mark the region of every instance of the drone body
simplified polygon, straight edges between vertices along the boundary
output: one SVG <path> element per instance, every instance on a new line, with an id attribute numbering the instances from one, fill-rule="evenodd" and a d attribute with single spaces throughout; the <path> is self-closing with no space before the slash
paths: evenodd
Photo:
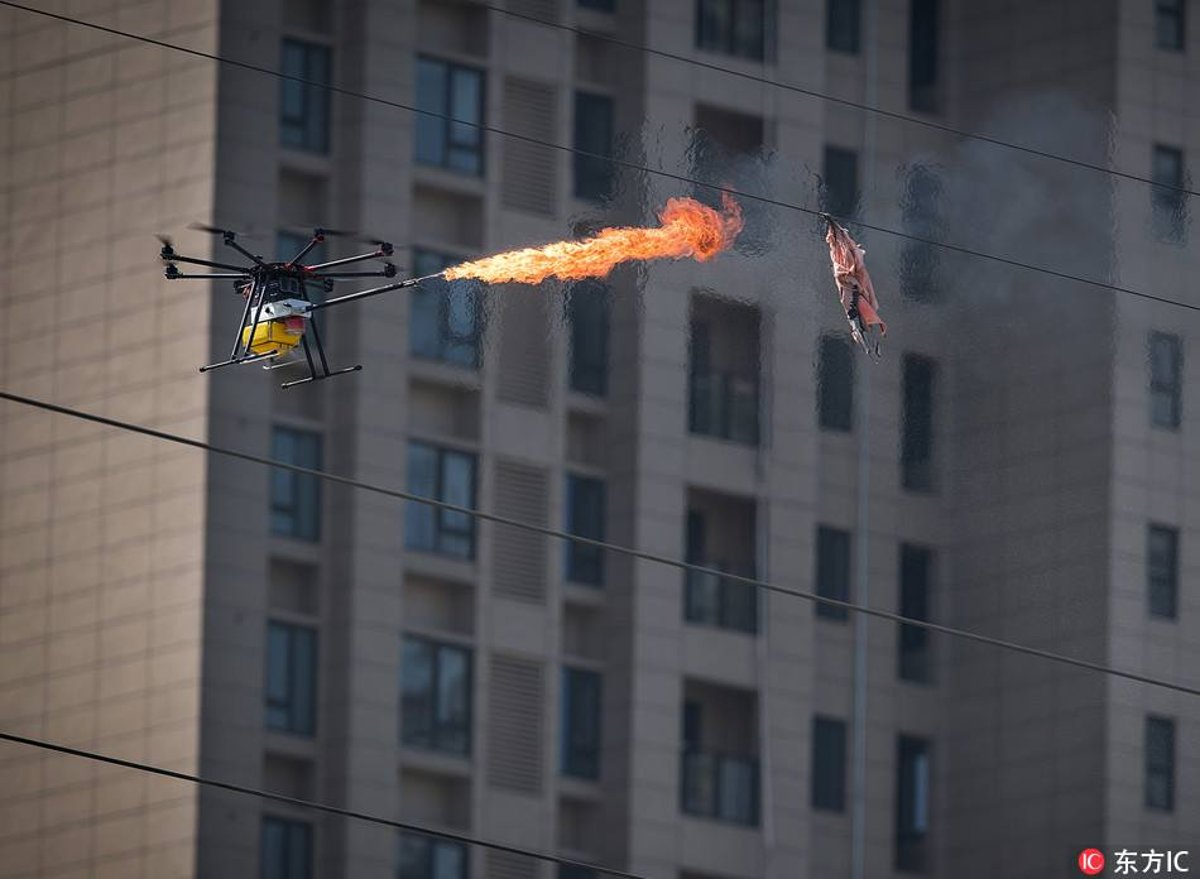
<path id="1" fill-rule="evenodd" d="M 323 301 L 310 293 L 329 293 L 337 281 L 371 277 L 395 277 L 397 268 L 387 259 L 395 248 L 388 242 L 375 240 L 375 251 L 312 265 L 304 265 L 300 261 L 329 235 L 343 234 L 317 228 L 308 244 L 288 262 L 268 262 L 237 244 L 237 232 L 198 225 L 201 230 L 222 236 L 223 243 L 251 261 L 252 265 L 240 266 L 178 255 L 170 241 L 164 238 L 160 258 L 167 263 L 164 276 L 168 279 L 232 279 L 236 290 L 246 301 L 228 360 L 200 367 L 201 373 L 226 366 L 262 361 L 266 370 L 306 364 L 307 376 L 281 384 L 286 388 L 360 370 L 362 365 L 330 370 L 313 312 L 323 308 L 414 285 L 421 279 L 407 280 Z M 382 268 L 372 271 L 340 271 L 341 266 L 376 259 L 383 260 Z M 181 273 L 175 263 L 188 263 L 222 271 L 202 273 Z M 303 355 L 287 358 L 299 348 Z"/>

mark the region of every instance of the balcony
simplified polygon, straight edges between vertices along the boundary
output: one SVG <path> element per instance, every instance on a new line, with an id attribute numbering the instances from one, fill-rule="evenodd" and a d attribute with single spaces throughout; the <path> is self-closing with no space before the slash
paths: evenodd
<path id="1" fill-rule="evenodd" d="M 757 826 L 759 822 L 759 766 L 756 760 L 747 756 L 698 751 L 685 751 L 682 755 L 682 811 L 687 814 L 745 826 Z"/>
<path id="2" fill-rule="evenodd" d="M 759 441 L 759 392 L 757 380 L 728 372 L 709 372 L 692 375 L 690 379 L 689 410 L 689 431 L 694 434 L 705 435 L 756 446 Z"/>
<path id="3" fill-rule="evenodd" d="M 723 577 L 718 574 L 687 570 L 685 584 L 685 618 L 687 622 L 754 634 L 758 632 L 758 613 L 757 590 L 753 586 Z M 703 567 L 713 567 L 725 572 L 750 577 L 754 573 L 744 570 L 733 570 L 725 565 L 717 563 L 705 563 Z"/>

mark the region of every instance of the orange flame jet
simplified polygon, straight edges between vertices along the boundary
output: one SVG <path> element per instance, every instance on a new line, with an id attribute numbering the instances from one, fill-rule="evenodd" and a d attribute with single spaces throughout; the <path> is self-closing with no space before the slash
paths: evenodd
<path id="1" fill-rule="evenodd" d="M 743 228 L 741 208 L 727 194 L 722 193 L 723 210 L 719 212 L 690 198 L 670 198 L 660 214 L 660 226 L 655 228 L 621 227 L 603 229 L 593 237 L 579 241 L 560 241 L 540 247 L 515 250 L 447 268 L 442 274 L 447 280 L 476 279 L 489 283 L 515 283 L 536 284 L 550 277 L 568 280 L 605 276 L 617 265 L 625 261 L 689 257 L 702 262 L 711 259 L 729 247 Z"/>

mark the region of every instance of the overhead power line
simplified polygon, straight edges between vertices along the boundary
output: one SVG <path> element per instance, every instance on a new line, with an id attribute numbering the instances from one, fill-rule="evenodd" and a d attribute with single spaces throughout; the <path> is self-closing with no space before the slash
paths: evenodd
<path id="1" fill-rule="evenodd" d="M 766 196 L 708 182 L 661 169 L 652 168 L 627 160 L 541 139 L 485 124 L 461 120 L 450 115 L 420 108 L 409 104 L 286 73 L 253 63 L 233 59 L 63 15 L 33 8 L 8 0 L 0 0 L 0 5 L 16 9 L 234 67 L 302 84 L 334 93 L 477 129 L 484 132 L 566 153 L 587 157 L 621 167 L 735 196 L 752 201 L 815 216 L 828 213 Z M 871 224 L 854 217 L 834 216 L 840 221 L 891 236 L 1097 288 L 1104 289 L 1190 310 L 1200 311 L 1200 306 L 1015 259 Z"/>
<path id="2" fill-rule="evenodd" d="M 43 740 L 0 731 L 0 740 L 90 760 L 185 782 L 344 817 L 391 828 L 449 840 L 558 864 L 580 868 L 623 879 L 649 879 L 640 875 L 552 854 L 484 839 L 448 830 L 436 829 L 310 800 L 293 797 L 243 785 L 187 773 Z"/>
<path id="3" fill-rule="evenodd" d="M 1193 687 L 1010 641 L 817 594 L 811 591 L 788 588 L 766 581 L 678 560 L 670 557 L 518 520 L 503 515 L 483 511 L 311 468 L 284 462 L 163 431 L 0 390 L 0 399 L 240 460 L 277 468 L 398 499 L 456 513 L 557 539 L 576 543 L 690 572 L 712 576 L 760 589 L 890 621 L 1071 666 L 1200 697 L 1200 688 Z"/>
<path id="4" fill-rule="evenodd" d="M 1200 193 L 1185 187 L 1161 182 L 1125 171 L 979 133 L 957 128 L 946 124 L 885 109 L 881 107 L 836 96 L 749 72 L 727 67 L 697 58 L 656 48 L 649 45 L 620 38 L 612 34 L 578 27 L 490 3 L 480 3 L 482 7 L 504 15 L 606 42 L 632 50 L 717 72 L 819 100 L 878 115 L 883 117 L 1042 158 L 1145 184 L 1153 187 L 1189 195 L 1200 195 Z"/>

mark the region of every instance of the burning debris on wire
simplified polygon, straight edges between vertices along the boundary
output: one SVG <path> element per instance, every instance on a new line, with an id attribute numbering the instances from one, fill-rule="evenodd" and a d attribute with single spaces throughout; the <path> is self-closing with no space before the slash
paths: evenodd
<path id="1" fill-rule="evenodd" d="M 880 339 L 886 335 L 886 325 L 878 315 L 878 303 L 864 259 L 865 251 L 850 235 L 847 230 L 836 222 L 830 215 L 823 213 L 819 215 L 827 222 L 826 241 L 829 247 L 833 273 L 838 289 L 841 303 L 849 323 L 853 339 L 872 357 L 878 361 L 880 355 Z M 878 327 L 878 337 L 871 331 Z M 868 343 L 868 335 L 873 340 Z"/>

